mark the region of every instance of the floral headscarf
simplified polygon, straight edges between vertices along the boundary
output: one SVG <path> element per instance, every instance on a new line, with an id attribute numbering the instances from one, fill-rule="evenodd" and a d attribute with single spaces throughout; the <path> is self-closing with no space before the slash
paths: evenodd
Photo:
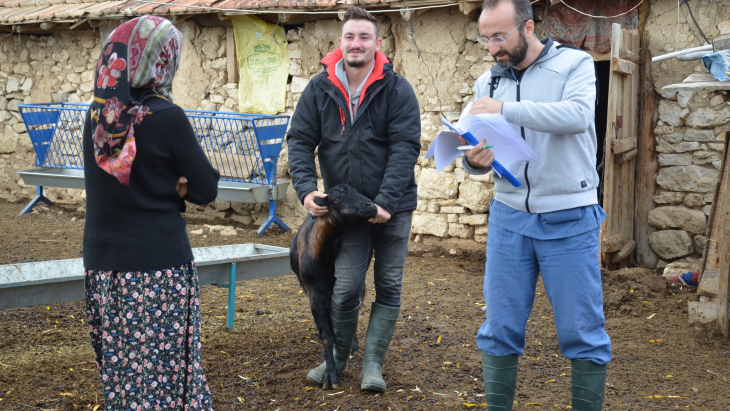
<path id="1" fill-rule="evenodd" d="M 136 155 L 135 128 L 148 116 L 159 110 L 172 107 L 172 81 L 180 61 L 182 42 L 182 34 L 166 19 L 156 16 L 143 16 L 129 21 L 116 28 L 105 42 L 95 70 L 94 99 L 90 107 L 91 125 L 96 163 L 101 168 L 118 179 L 121 184 L 128 186 L 132 164 Z"/>

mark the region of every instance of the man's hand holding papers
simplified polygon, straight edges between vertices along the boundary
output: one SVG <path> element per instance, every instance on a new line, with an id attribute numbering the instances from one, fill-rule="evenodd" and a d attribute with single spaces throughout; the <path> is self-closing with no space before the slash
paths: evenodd
<path id="1" fill-rule="evenodd" d="M 467 159 L 472 166 L 484 168 L 492 166 L 500 177 L 506 177 L 515 186 L 522 185 L 508 172 L 516 163 L 524 161 L 535 161 L 539 158 L 532 149 L 513 128 L 501 114 L 488 114 L 468 115 L 472 107 L 470 103 L 463 111 L 459 120 L 456 125 L 441 121 L 452 131 L 443 131 L 439 133 L 429 148 L 426 157 L 435 157 L 437 171 L 441 171 L 463 153 L 455 148 L 466 143 L 476 146 L 472 150 L 466 151 Z M 487 142 L 494 147 L 490 149 L 483 148 Z"/>
<path id="2" fill-rule="evenodd" d="M 478 145 L 474 146 L 471 150 L 465 151 L 464 154 L 469 164 L 474 167 L 479 168 L 486 168 L 491 166 L 495 158 L 494 153 L 489 148 L 485 148 L 486 142 L 486 138 L 485 140 L 480 141 Z M 466 140 L 460 136 L 460 140 L 466 145 Z"/>

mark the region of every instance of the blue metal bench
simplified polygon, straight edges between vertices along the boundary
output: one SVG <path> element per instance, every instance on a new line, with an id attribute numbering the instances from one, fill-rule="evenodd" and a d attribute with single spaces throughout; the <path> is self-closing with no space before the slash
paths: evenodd
<path id="1" fill-rule="evenodd" d="M 14 308 L 84 300 L 84 275 L 83 258 L 0 265 L 0 311 Z M 258 244 L 238 244 L 234 245 L 194 248 L 193 252 L 200 285 L 213 284 L 221 285 L 229 289 L 227 327 L 232 329 L 235 309 L 235 283 L 238 281 L 287 275 L 291 273 L 289 265 L 289 249 L 280 247 Z"/>
<path id="2" fill-rule="evenodd" d="M 288 124 L 289 116 L 207 111 L 185 110 L 200 144 L 211 162 L 221 173 L 217 200 L 250 203 L 269 203 L 269 216 L 257 231 L 260 237 L 274 222 L 286 231 L 290 230 L 276 215 L 276 201 L 284 198 L 288 184 L 277 182 L 277 162 Z M 89 105 L 73 103 L 48 103 L 44 104 L 20 104 L 19 109 L 36 154 L 36 168 L 19 172 L 26 184 L 37 186 L 37 195 L 20 213 L 28 213 L 41 201 L 51 204 L 50 200 L 43 195 L 43 186 L 54 187 L 84 189 L 82 137 L 84 121 Z"/>

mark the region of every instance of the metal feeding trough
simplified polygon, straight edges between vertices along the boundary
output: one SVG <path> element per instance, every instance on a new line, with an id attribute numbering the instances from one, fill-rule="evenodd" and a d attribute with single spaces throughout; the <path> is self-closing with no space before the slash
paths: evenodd
<path id="1" fill-rule="evenodd" d="M 85 300 L 83 260 L 79 258 L 15 264 L 0 265 L 0 310 L 81 300 Z M 199 278 L 199 285 L 214 284 L 223 285 L 229 289 L 228 319 L 227 326 L 232 329 L 235 309 L 235 287 L 229 287 L 237 281 L 279 276 L 291 273 L 289 262 L 289 248 L 257 244 L 239 244 L 235 245 L 194 248 L 193 252 Z"/>
<path id="2" fill-rule="evenodd" d="M 251 203 L 269 203 L 269 216 L 258 230 L 259 237 L 274 223 L 286 231 L 290 230 L 276 214 L 277 201 L 285 199 L 288 183 L 277 181 L 277 164 L 289 120 L 289 116 L 206 111 L 184 110 L 201 147 L 211 163 L 221 173 L 217 200 Z M 83 168 L 82 133 L 84 122 L 89 105 L 74 103 L 48 103 L 44 104 L 20 104 L 19 109 L 36 154 L 36 168 L 19 172 L 25 184 L 36 186 L 37 195 L 20 213 L 29 213 L 39 201 L 51 203 L 43 194 L 43 187 L 85 189 Z"/>

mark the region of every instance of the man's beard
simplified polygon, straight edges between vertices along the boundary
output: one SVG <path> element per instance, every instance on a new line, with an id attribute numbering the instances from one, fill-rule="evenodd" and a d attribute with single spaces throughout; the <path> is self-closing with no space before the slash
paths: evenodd
<path id="1" fill-rule="evenodd" d="M 358 68 L 364 66 L 366 62 L 366 58 L 367 58 L 365 50 L 360 49 L 356 49 L 362 53 L 362 56 L 360 60 L 351 60 L 345 59 L 345 61 L 349 67 Z"/>
<path id="2" fill-rule="evenodd" d="M 364 66 L 365 62 L 364 60 L 346 60 L 346 62 L 349 67 L 358 68 Z"/>
<path id="3" fill-rule="evenodd" d="M 528 49 L 526 38 L 522 30 L 518 30 L 519 34 L 519 40 L 518 44 L 515 49 L 511 52 L 505 52 L 509 56 L 508 61 L 504 62 L 499 62 L 493 54 L 493 56 L 498 65 L 503 68 L 510 68 L 518 65 L 523 62 L 526 56 Z"/>

